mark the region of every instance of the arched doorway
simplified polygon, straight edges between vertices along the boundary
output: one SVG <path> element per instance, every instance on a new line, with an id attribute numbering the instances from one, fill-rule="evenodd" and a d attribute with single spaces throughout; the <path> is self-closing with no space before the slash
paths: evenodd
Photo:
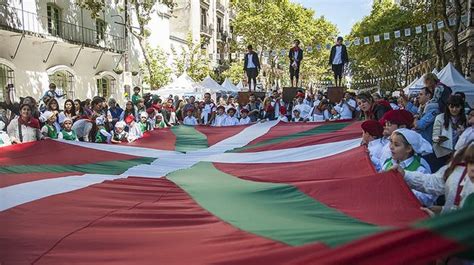
<path id="1" fill-rule="evenodd" d="M 8 84 L 10 84 L 14 85 L 15 83 L 15 74 L 14 69 L 11 64 L 7 63 L 2 60 L 0 60 L 0 102 L 6 101 L 5 100 L 5 96 L 7 95 L 3 94 L 7 91 L 5 89 Z"/>
<path id="2" fill-rule="evenodd" d="M 73 70 L 69 67 L 64 65 L 58 65 L 47 69 L 47 73 L 49 78 L 49 83 L 54 83 L 57 88 L 56 92 L 61 95 L 62 94 L 66 94 L 66 99 L 74 99 L 75 95 L 75 74 Z"/>

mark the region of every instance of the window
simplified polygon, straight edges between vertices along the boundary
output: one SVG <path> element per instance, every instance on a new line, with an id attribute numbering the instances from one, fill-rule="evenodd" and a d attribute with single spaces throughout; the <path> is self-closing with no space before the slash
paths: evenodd
<path id="1" fill-rule="evenodd" d="M 57 6 L 52 4 L 48 4 L 47 7 L 48 30 L 48 33 L 55 36 L 60 36 L 61 33 L 60 26 L 61 11 L 60 10 Z"/>
<path id="2" fill-rule="evenodd" d="M 15 79 L 14 75 L 14 71 L 9 67 L 7 65 L 3 64 L 0 63 L 0 100 L 2 103 L 5 99 L 4 91 L 5 87 L 9 84 L 14 84 L 14 79 Z"/>
<path id="3" fill-rule="evenodd" d="M 115 78 L 114 78 L 110 76 L 105 76 L 105 77 L 98 79 L 97 78 L 97 83 L 98 95 L 102 97 L 107 98 L 111 97 L 115 90 L 116 81 Z"/>
<path id="4" fill-rule="evenodd" d="M 217 18 L 217 28 L 218 32 L 221 32 L 222 34 L 223 31 L 222 18 L 218 17 Z"/>
<path id="5" fill-rule="evenodd" d="M 105 21 L 101 19 L 97 19 L 96 22 L 96 39 L 98 43 L 101 40 L 105 40 L 105 34 L 106 28 L 107 26 Z"/>
<path id="6" fill-rule="evenodd" d="M 207 25 L 207 10 L 203 8 L 201 8 L 201 28 L 205 28 Z"/>
<path id="7" fill-rule="evenodd" d="M 66 93 L 66 97 L 69 99 L 73 99 L 75 95 L 74 96 L 74 91 L 73 86 L 74 76 L 69 72 L 65 70 L 61 70 L 63 71 L 58 71 L 49 76 L 49 82 L 52 83 L 56 84 L 58 94 L 62 95 L 62 94 Z"/>

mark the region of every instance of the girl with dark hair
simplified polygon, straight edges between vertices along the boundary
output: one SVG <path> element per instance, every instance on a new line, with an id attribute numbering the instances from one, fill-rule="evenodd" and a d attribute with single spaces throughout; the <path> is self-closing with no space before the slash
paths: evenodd
<path id="1" fill-rule="evenodd" d="M 40 131 L 40 125 L 39 121 L 32 116 L 32 107 L 28 104 L 22 104 L 20 107 L 20 115 L 16 118 L 11 121 L 7 128 L 7 132 L 10 138 L 12 143 L 16 143 L 16 144 L 34 141 L 40 140 L 44 138 Z"/>
<path id="2" fill-rule="evenodd" d="M 462 206 L 465 200 L 470 194 L 474 193 L 474 143 L 472 142 L 456 152 L 449 164 L 443 167 L 433 174 L 426 174 L 418 172 L 409 172 L 398 166 L 396 168 L 402 175 L 409 186 L 413 189 L 434 195 L 445 195 L 445 202 L 444 206 L 434 206 L 427 208 L 422 208 L 432 216 L 436 214 L 443 214 L 457 209 Z"/>
<path id="3" fill-rule="evenodd" d="M 137 117 L 137 115 L 135 107 L 132 101 L 127 101 L 125 107 L 124 111 L 121 114 L 119 119 L 120 121 L 124 121 L 125 117 L 132 115 L 134 118 L 135 120 Z"/>
<path id="4" fill-rule="evenodd" d="M 59 123 L 59 113 L 61 112 L 59 108 L 59 104 L 57 100 L 55 98 L 51 98 L 46 104 L 46 111 L 50 111 L 54 113 L 56 117 L 56 121 L 54 124 L 55 127 L 58 132 L 61 130 L 61 127 Z"/>
<path id="5" fill-rule="evenodd" d="M 466 116 L 464 110 L 464 102 L 461 96 L 457 95 L 453 95 L 448 98 L 446 109 L 444 112 L 436 116 L 433 127 L 433 132 L 432 136 L 434 153 L 438 159 L 443 158 L 444 165 L 453 151 L 454 153 L 454 148 L 459 138 L 466 126 Z"/>
<path id="6" fill-rule="evenodd" d="M 64 104 L 64 109 L 60 114 L 59 112 L 59 117 L 58 119 L 60 124 L 62 125 L 66 117 L 71 119 L 73 122 L 75 121 L 77 117 L 75 107 L 74 101 L 70 99 L 67 99 Z"/>
<path id="7" fill-rule="evenodd" d="M 380 120 L 387 111 L 391 110 L 391 109 L 390 105 L 386 106 L 377 102 L 375 102 L 374 98 L 369 94 L 371 93 L 362 92 L 364 93 L 360 93 L 357 97 L 357 103 L 359 107 L 363 114 L 365 120 Z"/>

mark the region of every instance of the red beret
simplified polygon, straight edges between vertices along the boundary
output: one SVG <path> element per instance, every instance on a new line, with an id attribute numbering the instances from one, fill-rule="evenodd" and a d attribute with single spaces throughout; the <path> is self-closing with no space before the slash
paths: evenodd
<path id="1" fill-rule="evenodd" d="M 362 127 L 363 131 L 368 133 L 372 136 L 377 137 L 382 137 L 383 135 L 383 127 L 378 121 L 372 120 L 366 120 L 368 121 L 364 121 L 361 125 L 361 129 Z"/>
<path id="2" fill-rule="evenodd" d="M 249 110 L 245 108 L 244 107 L 241 111 L 241 113 L 249 113 Z"/>
<path id="3" fill-rule="evenodd" d="M 285 115 L 287 114 L 287 110 L 285 106 L 280 106 L 279 110 L 280 114 Z"/>
<path id="4" fill-rule="evenodd" d="M 305 96 L 306 95 L 302 92 L 297 92 L 296 97 L 296 98 L 300 98 L 300 97 L 304 98 Z"/>
<path id="5" fill-rule="evenodd" d="M 189 112 L 194 112 L 194 107 L 188 107 L 186 111 L 186 113 Z"/>
<path id="6" fill-rule="evenodd" d="M 147 109 L 146 108 L 146 112 L 150 115 L 154 113 L 155 111 L 156 110 L 152 107 L 151 107 Z"/>
<path id="7" fill-rule="evenodd" d="M 412 128 L 414 120 L 413 115 L 409 112 L 405 110 L 393 110 L 386 112 L 380 121 L 381 125 L 385 125 L 386 120 L 393 124 L 400 125 L 404 125 L 408 128 Z"/>
<path id="8" fill-rule="evenodd" d="M 131 115 L 129 115 L 124 119 L 127 124 L 129 124 L 136 119 L 135 118 L 134 116 L 130 114 Z"/>

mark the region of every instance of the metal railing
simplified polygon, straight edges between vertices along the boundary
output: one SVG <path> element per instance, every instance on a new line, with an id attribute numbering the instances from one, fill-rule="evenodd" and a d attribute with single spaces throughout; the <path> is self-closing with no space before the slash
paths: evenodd
<path id="1" fill-rule="evenodd" d="M 209 26 L 205 25 L 201 25 L 201 33 L 203 33 L 208 35 L 212 35 L 212 28 Z"/>
<path id="2" fill-rule="evenodd" d="M 98 32 L 94 29 L 84 27 L 64 21 L 60 21 L 50 20 L 50 24 L 48 27 L 48 17 L 20 9 L 9 7 L 3 4 L 0 4 L 0 27 L 11 31 L 22 32 L 40 37 L 56 37 L 66 41 L 91 47 L 101 48 L 116 52 L 121 52 L 125 51 L 126 45 L 125 39 L 122 37 L 106 33 Z"/>

